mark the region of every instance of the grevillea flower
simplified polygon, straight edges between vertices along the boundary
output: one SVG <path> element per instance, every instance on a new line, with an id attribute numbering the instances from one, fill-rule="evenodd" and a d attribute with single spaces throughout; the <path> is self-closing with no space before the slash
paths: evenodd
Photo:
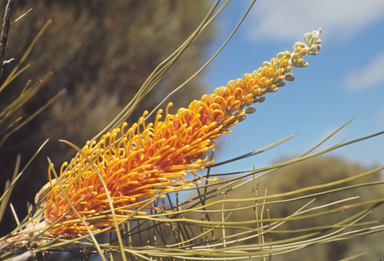
<path id="1" fill-rule="evenodd" d="M 226 87 L 217 88 L 213 94 L 205 95 L 199 100 L 195 100 L 186 108 L 180 108 L 174 116 L 167 112 L 172 103 L 167 106 L 164 120 L 162 120 L 162 110 L 157 111 L 155 123 L 145 124 L 145 118 L 148 112 L 144 113 L 137 123 L 127 129 L 127 123 L 105 135 L 97 142 L 93 142 L 83 148 L 81 153 L 76 159 L 62 165 L 59 180 L 72 204 L 93 230 L 108 226 L 113 226 L 113 221 L 108 215 L 111 211 L 106 192 L 109 193 L 115 212 L 120 215 L 132 212 L 143 205 L 140 199 L 153 197 L 162 192 L 167 192 L 189 187 L 200 182 L 185 178 L 189 172 L 199 179 L 201 178 L 195 173 L 213 162 L 208 159 L 207 151 L 215 146 L 214 140 L 223 134 L 231 132 L 229 128 L 245 119 L 245 114 L 256 111 L 250 105 L 265 100 L 264 93 L 274 92 L 286 84 L 282 80 L 293 81 L 293 76 L 290 72 L 293 67 L 304 67 L 308 64 L 301 58 L 307 54 L 317 54 L 320 49 L 319 30 L 305 35 L 305 43 L 295 43 L 293 53 L 285 51 L 269 62 L 264 62 L 262 67 L 250 74 L 245 74 L 243 79 L 230 81 Z M 68 214 L 49 231 L 52 236 L 78 234 L 83 234 L 87 231 L 83 224 L 73 212 L 65 197 L 61 194 L 45 211 L 46 224 L 51 224 L 66 214 Z M 57 183 L 50 181 L 51 188 L 45 200 L 46 203 L 51 202 L 62 191 Z M 106 191 L 99 176 L 100 173 L 109 191 Z M 107 214 L 98 217 L 101 212 Z M 89 164 L 90 159 L 93 164 Z"/>

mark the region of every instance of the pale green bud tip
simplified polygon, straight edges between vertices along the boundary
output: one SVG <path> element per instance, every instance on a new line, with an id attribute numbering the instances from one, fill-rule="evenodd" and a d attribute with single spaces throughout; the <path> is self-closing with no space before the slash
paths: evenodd
<path id="1" fill-rule="evenodd" d="M 314 31 L 310 33 L 306 33 L 304 36 L 305 43 L 299 42 L 295 43 L 293 47 L 294 48 L 294 52 L 292 53 L 292 57 L 290 60 L 290 64 L 295 67 L 305 67 L 309 63 L 305 62 L 302 58 L 307 54 L 312 55 L 317 55 L 321 48 L 321 39 L 319 39 L 319 36 L 322 30 L 321 28 L 319 29 Z"/>

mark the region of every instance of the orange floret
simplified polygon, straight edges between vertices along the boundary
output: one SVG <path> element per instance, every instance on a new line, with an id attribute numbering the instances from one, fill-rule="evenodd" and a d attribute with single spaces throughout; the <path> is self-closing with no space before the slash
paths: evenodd
<path id="1" fill-rule="evenodd" d="M 188 108 L 180 108 L 174 116 L 167 112 L 172 103 L 168 104 L 164 120 L 162 120 L 162 110 L 158 110 L 155 122 L 147 125 L 144 119 L 149 112 L 145 112 L 138 122 L 127 129 L 127 123 L 107 134 L 82 149 L 83 154 L 69 164 L 64 163 L 61 169 L 60 181 L 72 203 L 82 217 L 94 217 L 88 219 L 89 226 L 95 229 L 114 225 L 113 220 L 105 215 L 98 219 L 93 216 L 104 211 L 107 215 L 110 208 L 106 193 L 110 195 L 112 202 L 117 214 L 131 213 L 137 208 L 142 207 L 141 198 L 151 198 L 162 192 L 167 192 L 193 186 L 200 183 L 186 178 L 187 173 L 192 173 L 198 179 L 202 178 L 195 173 L 213 162 L 208 159 L 207 151 L 215 146 L 214 140 L 224 134 L 230 132 L 229 128 L 245 119 L 245 113 L 254 113 L 255 109 L 248 107 L 254 103 L 265 101 L 264 93 L 274 92 L 286 84 L 282 80 L 293 80 L 293 76 L 290 72 L 292 67 L 303 67 L 308 64 L 301 59 L 306 54 L 317 54 L 320 48 L 319 30 L 305 36 L 306 44 L 300 43 L 295 44 L 293 54 L 287 51 L 280 54 L 269 62 L 265 62 L 261 68 L 251 74 L 245 74 L 243 78 L 235 81 L 230 81 L 226 87 L 217 88 L 212 95 L 205 95 L 199 100 L 193 101 Z M 61 235 L 65 237 L 75 233 L 85 234 L 87 232 L 82 222 L 78 220 L 72 210 L 63 220 L 49 232 L 54 236 Z M 45 219 L 49 225 L 71 210 L 63 194 L 45 210 Z M 61 191 L 59 185 L 51 183 L 51 188 L 44 202 L 51 202 Z M 109 191 L 105 191 L 97 172 L 101 174 Z M 97 170 L 87 163 L 91 159 Z M 69 185 L 74 179 L 78 179 L 73 184 Z M 149 208 L 160 209 L 153 206 Z"/>

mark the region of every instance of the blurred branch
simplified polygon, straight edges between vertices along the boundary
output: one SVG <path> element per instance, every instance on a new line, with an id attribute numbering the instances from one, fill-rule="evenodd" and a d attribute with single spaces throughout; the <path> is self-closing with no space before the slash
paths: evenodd
<path id="1" fill-rule="evenodd" d="M 7 52 L 7 48 L 8 34 L 10 26 L 11 25 L 10 18 L 13 8 L 14 0 L 8 0 L 8 2 L 5 11 L 4 19 L 2 27 L 2 31 L 0 41 L 0 77 L 1 79 L 3 68 L 3 64 Z"/>
<path id="2" fill-rule="evenodd" d="M 24 17 L 30 12 L 34 9 L 30 8 L 29 10 L 24 13 L 24 14 L 20 16 L 15 20 L 10 24 L 13 24 L 20 20 Z"/>

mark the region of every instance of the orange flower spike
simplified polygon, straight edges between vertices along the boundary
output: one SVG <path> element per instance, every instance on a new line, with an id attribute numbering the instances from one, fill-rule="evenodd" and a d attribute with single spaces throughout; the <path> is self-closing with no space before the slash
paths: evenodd
<path id="1" fill-rule="evenodd" d="M 106 194 L 110 194 L 116 214 L 132 213 L 136 208 L 143 206 L 140 198 L 153 197 L 160 193 L 182 189 L 201 183 L 197 181 L 192 181 L 185 178 L 189 172 L 199 179 L 207 179 L 194 173 L 212 163 L 206 152 L 215 146 L 214 139 L 232 131 L 228 129 L 246 118 L 245 114 L 253 113 L 257 110 L 248 106 L 265 100 L 264 95 L 268 92 L 274 92 L 285 85 L 284 80 L 292 81 L 294 77 L 290 72 L 293 67 L 304 67 L 308 64 L 301 58 L 307 54 L 315 55 L 319 52 L 321 42 L 319 38 L 320 30 L 304 35 L 305 43 L 295 43 L 293 53 L 287 51 L 280 53 L 269 62 L 264 62 L 262 67 L 250 74 L 245 74 L 243 79 L 232 80 L 224 87 L 217 88 L 213 94 L 205 95 L 199 100 L 192 101 L 188 108 L 180 108 L 174 116 L 168 112 L 173 103 L 168 104 L 165 113 L 165 118 L 162 122 L 162 109 L 157 112 L 155 122 L 146 125 L 145 118 L 149 113 L 145 111 L 139 121 L 126 130 L 127 123 L 123 123 L 122 127 L 102 136 L 99 142 L 94 141 L 81 150 L 87 157 L 81 155 L 69 164 L 64 162 L 60 171 L 60 181 L 73 204 L 80 202 L 75 208 L 86 219 L 90 226 L 96 229 L 114 225 L 113 218 L 106 214 L 111 211 Z M 55 227 L 49 232 L 54 236 L 61 235 L 65 237 L 75 233 L 83 234 L 87 232 L 79 219 L 71 213 L 64 218 L 63 222 Z M 45 217 L 47 224 L 51 224 L 71 209 L 64 197 L 60 197 L 45 210 Z M 46 202 L 53 200 L 61 191 L 56 182 L 50 180 L 51 188 L 46 198 Z M 101 174 L 108 188 L 106 192 L 96 172 Z M 82 176 L 71 185 L 68 184 L 82 172 Z M 88 159 L 92 159 L 97 171 L 88 164 Z M 158 208 L 151 206 L 146 208 L 164 211 L 165 206 Z M 104 215 L 98 216 L 93 215 L 102 211 Z"/>

